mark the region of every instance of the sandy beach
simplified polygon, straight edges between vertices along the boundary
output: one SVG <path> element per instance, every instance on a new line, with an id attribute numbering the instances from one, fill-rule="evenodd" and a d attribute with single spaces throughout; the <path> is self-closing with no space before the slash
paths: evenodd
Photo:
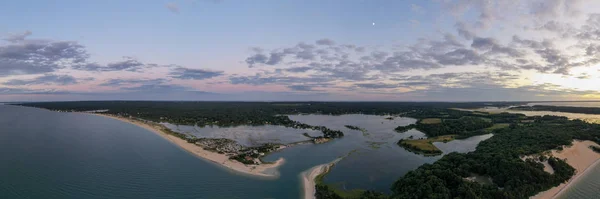
<path id="1" fill-rule="evenodd" d="M 104 114 L 90 113 L 85 113 L 114 119 L 136 125 L 155 133 L 166 139 L 172 143 L 185 150 L 201 158 L 212 162 L 240 173 L 256 176 L 271 178 L 276 178 L 280 176 L 275 169 L 285 163 L 285 161 L 282 157 L 273 163 L 265 163 L 258 165 L 246 165 L 237 161 L 229 159 L 229 156 L 206 150 L 199 146 L 193 143 L 189 143 L 184 140 L 169 134 L 163 132 L 164 126 L 159 124 L 145 122 L 133 119 Z"/>
<path id="2" fill-rule="evenodd" d="M 327 173 L 331 167 L 342 159 L 344 158 L 342 157 L 341 157 L 329 163 L 318 165 L 306 171 L 301 173 L 300 175 L 302 179 L 304 191 L 304 198 L 307 199 L 314 199 L 316 191 L 315 187 L 316 183 L 315 180 L 318 175 L 325 173 Z"/>
<path id="3" fill-rule="evenodd" d="M 582 176 L 584 176 L 588 168 L 594 166 L 600 162 L 600 154 L 593 151 L 588 147 L 592 145 L 600 147 L 599 145 L 591 141 L 573 141 L 572 146 L 567 148 L 566 146 L 562 151 L 552 150 L 551 152 L 553 156 L 562 159 L 567 159 L 566 162 L 574 168 L 576 169 L 575 175 L 569 180 L 565 183 L 563 183 L 546 191 L 540 193 L 530 198 L 535 199 L 548 199 L 555 198 L 561 194 L 565 190 L 575 182 Z"/>

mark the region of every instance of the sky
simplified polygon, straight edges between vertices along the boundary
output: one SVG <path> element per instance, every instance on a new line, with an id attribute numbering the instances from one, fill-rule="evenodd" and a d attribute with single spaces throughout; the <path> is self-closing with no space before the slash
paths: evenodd
<path id="1" fill-rule="evenodd" d="M 91 1 L 67 0 L 48 1 L 4 0 L 0 5 L 0 101 L 131 100 L 199 100 L 272 101 L 503 101 L 600 100 L 600 1 L 590 0 L 308 0 L 296 1 L 266 0 L 174 0 L 170 1 L 134 0 L 123 1 L 115 0 Z"/>

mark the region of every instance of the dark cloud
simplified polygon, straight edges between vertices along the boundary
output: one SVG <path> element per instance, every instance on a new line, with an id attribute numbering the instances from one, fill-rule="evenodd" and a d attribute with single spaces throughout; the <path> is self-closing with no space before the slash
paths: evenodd
<path id="1" fill-rule="evenodd" d="M 585 73 L 582 74 L 578 76 L 576 76 L 576 78 L 581 79 L 590 79 L 591 77 L 589 74 Z"/>
<path id="2" fill-rule="evenodd" d="M 304 85 L 288 85 L 287 87 L 292 90 L 295 91 L 313 91 L 313 87 L 312 86 Z"/>
<path id="3" fill-rule="evenodd" d="M 235 84 L 261 85 L 269 84 L 273 84 L 278 83 L 276 84 L 290 85 L 300 83 L 322 83 L 331 82 L 332 80 L 328 78 L 322 77 L 302 77 L 280 76 L 264 76 L 259 74 L 252 76 L 233 76 L 229 77 L 230 83 Z"/>
<path id="4" fill-rule="evenodd" d="M 396 84 L 392 84 L 376 83 L 358 83 L 353 85 L 361 88 L 376 89 L 393 88 L 397 88 L 400 86 Z"/>
<path id="5" fill-rule="evenodd" d="M 0 87 L 0 95 L 59 95 L 70 94 L 72 93 L 68 91 L 64 91 L 53 89 L 38 89 L 18 88 L 12 88 Z"/>
<path id="6" fill-rule="evenodd" d="M 136 59 L 131 57 L 123 57 L 124 59 L 125 60 L 111 63 L 104 65 L 102 65 L 94 63 L 88 63 L 76 65 L 72 67 L 73 69 L 87 71 L 95 71 L 102 72 L 119 71 L 140 72 L 141 70 L 145 68 L 154 67 L 154 66 L 144 64 Z"/>
<path id="7" fill-rule="evenodd" d="M 289 72 L 294 73 L 301 73 L 306 72 L 312 69 L 313 68 L 306 66 L 302 66 L 304 67 L 295 67 L 284 69 L 281 70 Z"/>
<path id="8" fill-rule="evenodd" d="M 8 45 L 0 46 L 0 76 L 31 74 L 38 74 L 50 72 L 69 66 L 82 63 L 89 57 L 83 46 L 75 42 L 65 41 L 50 41 L 38 40 L 34 41 L 24 40 L 17 43 L 13 43 Z"/>
<path id="9" fill-rule="evenodd" d="M 157 79 L 110 79 L 101 84 L 99 84 L 99 86 L 116 87 L 124 86 L 128 85 L 137 84 L 161 84 L 167 82 L 167 80 L 165 79 L 159 78 Z"/>
<path id="10" fill-rule="evenodd" d="M 322 45 L 331 46 L 335 45 L 335 42 L 333 40 L 329 39 L 319 39 L 321 40 L 317 40 L 315 43 L 318 45 Z"/>
<path id="11" fill-rule="evenodd" d="M 191 89 L 183 86 L 178 85 L 164 84 L 146 84 L 137 86 L 129 87 L 125 87 L 120 89 L 127 91 L 148 92 L 166 93 L 170 92 L 183 91 L 192 91 Z"/>
<path id="12" fill-rule="evenodd" d="M 178 79 L 187 79 L 198 80 L 209 79 L 215 77 L 221 76 L 225 73 L 222 71 L 214 71 L 202 69 L 195 69 L 180 67 L 174 69 L 169 73 L 170 77 Z"/>
<path id="13" fill-rule="evenodd" d="M 250 67 L 252 67 L 256 65 L 257 64 L 264 64 L 270 59 L 265 55 L 259 53 L 247 58 L 245 61 L 248 65 Z"/>
<path id="14" fill-rule="evenodd" d="M 26 37 L 30 36 L 33 33 L 30 31 L 25 31 L 25 32 L 13 34 L 11 34 L 2 40 L 4 40 L 13 43 L 24 41 Z"/>
<path id="15" fill-rule="evenodd" d="M 4 83 L 1 84 L 5 85 L 10 86 L 33 85 L 49 84 L 58 85 L 68 85 L 77 84 L 78 80 L 74 77 L 69 75 L 64 75 L 46 74 L 46 75 L 31 79 L 16 79 L 10 80 Z"/>

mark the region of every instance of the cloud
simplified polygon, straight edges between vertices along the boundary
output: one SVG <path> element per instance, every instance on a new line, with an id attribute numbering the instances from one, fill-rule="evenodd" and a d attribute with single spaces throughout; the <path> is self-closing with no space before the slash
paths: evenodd
<path id="1" fill-rule="evenodd" d="M 215 77 L 221 76 L 225 73 L 222 71 L 214 71 L 202 69 L 193 69 L 181 67 L 177 67 L 179 68 L 172 69 L 172 70 L 169 75 L 173 78 L 180 79 L 187 79 L 198 80 L 209 79 Z"/>
<path id="2" fill-rule="evenodd" d="M 168 3 L 165 6 L 168 10 L 174 13 L 179 14 L 179 9 L 178 5 L 172 2 Z"/>
<path id="3" fill-rule="evenodd" d="M 306 72 L 312 69 L 313 68 L 306 66 L 302 66 L 304 67 L 294 67 L 283 69 L 285 71 L 293 73 L 301 73 Z"/>
<path id="4" fill-rule="evenodd" d="M 85 63 L 76 65 L 72 67 L 73 69 L 87 71 L 107 72 L 114 71 L 120 71 L 139 72 L 143 69 L 153 67 L 153 66 L 145 64 L 141 62 L 134 58 L 125 56 L 122 61 L 115 62 L 109 63 L 105 65 L 101 65 L 96 63 Z"/>
<path id="5" fill-rule="evenodd" d="M 26 37 L 30 36 L 32 33 L 32 32 L 28 30 L 21 33 L 13 34 L 11 34 L 7 37 L 2 40 L 4 40 L 13 43 L 24 41 Z"/>
<path id="6" fill-rule="evenodd" d="M 99 86 L 113 87 L 130 86 L 128 85 L 139 84 L 161 84 L 167 82 L 168 80 L 160 78 L 156 79 L 111 79 L 107 80 L 103 83 L 99 84 Z"/>
<path id="7" fill-rule="evenodd" d="M 0 47 L 0 76 L 35 74 L 40 74 L 54 71 L 63 68 L 85 62 L 88 57 L 88 55 L 84 47 L 76 42 L 67 41 L 29 40 L 23 40 L 17 43 L 13 43 L 6 45 Z"/>
<path id="8" fill-rule="evenodd" d="M 47 95 L 51 94 L 54 95 L 59 95 L 70 94 L 72 93 L 68 91 L 64 91 L 53 89 L 37 89 L 17 88 L 12 88 L 0 87 L 0 95 Z"/>
<path id="9" fill-rule="evenodd" d="M 576 76 L 576 78 L 581 79 L 591 79 L 591 76 L 589 74 L 585 73 L 582 74 L 578 76 Z"/>
<path id="10" fill-rule="evenodd" d="M 77 84 L 78 80 L 74 77 L 69 75 L 63 75 L 47 74 L 45 75 L 31 79 L 16 79 L 10 80 L 4 83 L 2 83 L 3 85 L 12 86 L 33 85 L 51 84 L 56 85 L 68 85 Z"/>
<path id="11" fill-rule="evenodd" d="M 311 84 L 320 83 L 325 83 L 333 81 L 332 79 L 324 77 L 302 77 L 280 76 L 265 76 L 257 74 L 253 76 L 230 76 L 229 79 L 231 84 L 240 84 L 257 85 L 274 84 L 276 83 L 282 85 L 288 85 L 300 83 L 313 83 Z"/>
<path id="12" fill-rule="evenodd" d="M 180 91 L 194 91 L 190 89 L 190 88 L 178 85 L 166 84 L 146 84 L 137 86 L 129 87 L 125 87 L 121 89 L 127 91 L 146 92 L 151 92 L 164 93 Z"/>
<path id="13" fill-rule="evenodd" d="M 315 43 L 318 45 L 332 46 L 336 44 L 335 43 L 333 40 L 329 39 L 319 39 L 321 40 L 317 40 Z"/>
<path id="14" fill-rule="evenodd" d="M 288 85 L 287 87 L 294 91 L 313 91 L 313 87 L 312 86 L 304 85 Z"/>
<path id="15" fill-rule="evenodd" d="M 475 34 L 465 23 L 461 22 L 457 22 L 455 25 L 455 27 L 457 31 L 459 36 L 463 37 L 464 39 L 469 40 L 473 39 L 474 36 L 475 38 Z"/>
<path id="16" fill-rule="evenodd" d="M 376 89 L 391 88 L 397 88 L 400 86 L 396 84 L 392 84 L 376 83 L 358 83 L 354 85 L 361 88 Z"/>

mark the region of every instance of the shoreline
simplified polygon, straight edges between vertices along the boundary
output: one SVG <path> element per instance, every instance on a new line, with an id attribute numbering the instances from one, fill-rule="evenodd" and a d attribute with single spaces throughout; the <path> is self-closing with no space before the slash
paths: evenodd
<path id="1" fill-rule="evenodd" d="M 280 158 L 274 162 L 270 163 L 263 163 L 259 165 L 246 165 L 237 161 L 229 159 L 229 156 L 206 150 L 199 146 L 193 143 L 188 143 L 187 141 L 166 133 L 162 129 L 167 128 L 159 124 L 151 124 L 133 119 L 105 114 L 91 113 L 82 113 L 87 114 L 94 115 L 117 120 L 138 126 L 154 133 L 167 140 L 178 147 L 202 159 L 221 166 L 227 168 L 232 171 L 252 176 L 275 179 L 279 177 L 279 173 L 275 169 L 284 164 L 286 159 Z"/>
<path id="2" fill-rule="evenodd" d="M 592 168 L 600 164 L 600 153 L 595 152 L 589 148 L 590 145 L 599 146 L 599 145 L 591 141 L 584 141 L 574 140 L 571 147 L 565 148 L 561 151 L 551 150 L 552 156 L 562 159 L 567 159 L 566 162 L 574 168 L 576 169 L 575 175 L 571 177 L 568 181 L 560 184 L 545 191 L 539 193 L 534 196 L 530 197 L 530 199 L 551 199 L 556 198 L 562 194 L 566 190 L 574 184 L 584 176 L 589 170 L 589 168 Z"/>
<path id="3" fill-rule="evenodd" d="M 315 197 L 316 190 L 315 185 L 316 187 L 316 183 L 315 181 L 318 176 L 323 174 L 329 172 L 332 166 L 333 166 L 338 162 L 342 160 L 345 156 L 344 157 L 340 157 L 336 159 L 331 162 L 315 166 L 301 173 L 300 176 L 303 186 L 304 199 L 314 199 Z"/>

